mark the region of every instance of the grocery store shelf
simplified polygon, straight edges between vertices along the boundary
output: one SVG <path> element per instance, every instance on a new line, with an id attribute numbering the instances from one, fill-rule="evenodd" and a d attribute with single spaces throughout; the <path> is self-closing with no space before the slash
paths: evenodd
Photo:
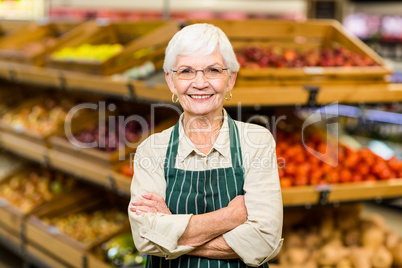
<path id="1" fill-rule="evenodd" d="M 351 183 L 328 185 L 294 187 L 282 189 L 283 205 L 286 206 L 300 206 L 323 205 L 334 203 L 350 202 L 372 200 L 380 201 L 384 199 L 388 199 L 397 198 L 402 196 L 402 178 L 397 179 L 393 179 L 385 181 L 364 181 L 356 183 Z"/>
<path id="2" fill-rule="evenodd" d="M 291 206 L 306 205 L 308 206 L 316 204 L 318 203 L 320 193 L 314 187 L 310 186 L 307 186 L 303 187 L 297 187 L 282 189 L 282 193 L 283 205 L 286 206 Z"/>
<path id="3" fill-rule="evenodd" d="M 114 188 L 114 184 L 113 179 L 111 176 L 112 170 L 111 168 L 105 167 L 100 164 L 93 161 L 81 159 L 77 159 L 74 155 L 67 154 L 60 151 L 50 149 L 48 155 L 49 160 L 48 164 L 53 167 L 73 175 L 90 181 L 97 184 L 110 188 Z"/>
<path id="4" fill-rule="evenodd" d="M 14 134 L 2 131 L 0 134 L 0 143 L 1 147 L 24 157 L 38 162 L 46 165 L 47 159 L 47 148 L 44 143 L 40 143 L 36 141 L 31 140 L 17 134 Z"/>
<path id="5" fill-rule="evenodd" d="M 330 202 L 360 201 L 363 200 L 379 200 L 383 199 L 401 197 L 402 195 L 402 179 L 392 179 L 385 181 L 365 182 L 361 182 L 353 184 L 342 184 L 334 185 L 332 190 L 329 195 L 328 200 Z"/>
<path id="6" fill-rule="evenodd" d="M 131 180 L 113 169 L 112 163 L 108 165 L 98 161 L 82 158 L 77 158 L 76 155 L 53 148 L 49 148 L 38 144 L 22 136 L 18 133 L 14 134 L 2 131 L 0 135 L 1 146 L 9 150 L 17 153 L 25 157 L 76 176 L 105 187 L 123 196 L 130 196 L 130 188 Z M 383 181 L 366 181 L 355 183 L 328 185 L 303 186 L 286 188 L 282 189 L 283 203 L 284 206 L 300 206 L 323 205 L 331 203 L 360 201 L 367 200 L 379 200 L 400 197 L 402 196 L 402 178 Z"/>
<path id="7" fill-rule="evenodd" d="M 37 267 L 45 268 L 56 267 L 56 266 L 51 265 L 43 261 L 44 259 L 38 257 L 31 254 L 27 252 L 23 246 L 19 243 L 16 242 L 15 238 L 10 235 L 7 231 L 1 228 L 0 229 L 0 244 L 11 251 L 12 252 L 23 259 L 25 263 L 24 267 L 29 267 L 29 265 L 34 265 Z"/>
<path id="8" fill-rule="evenodd" d="M 343 81 L 315 84 L 304 84 L 300 82 L 292 84 L 288 83 L 284 84 L 279 82 L 275 83 L 262 81 L 252 82 L 238 81 L 233 92 L 233 100 L 224 102 L 227 107 L 240 106 L 276 106 L 299 105 L 320 105 L 334 102 L 345 103 L 370 103 L 402 101 L 402 84 L 390 84 L 385 82 Z M 159 74 L 155 74 L 160 78 L 143 81 L 114 80 L 110 77 L 95 75 L 82 74 L 77 72 L 56 70 L 49 68 L 42 68 L 11 62 L 0 61 L 0 77 L 15 83 L 26 83 L 42 85 L 60 90 L 82 91 L 121 97 L 125 99 L 140 100 L 150 102 L 171 102 L 171 94 L 167 86 L 161 79 Z"/>

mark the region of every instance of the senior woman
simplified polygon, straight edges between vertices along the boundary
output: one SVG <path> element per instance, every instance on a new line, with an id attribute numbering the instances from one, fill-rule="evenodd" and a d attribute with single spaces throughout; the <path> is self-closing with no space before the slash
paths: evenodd
<path id="1" fill-rule="evenodd" d="M 262 127 L 232 120 L 223 108 L 224 100 L 230 101 L 239 66 L 233 49 L 227 37 L 219 28 L 209 24 L 194 24 L 183 28 L 173 37 L 166 50 L 164 65 L 165 77 L 175 103 L 178 100 L 184 111 L 176 125 L 160 133 L 152 135 L 138 147 L 134 161 L 134 174 L 131 187 L 131 199 L 129 209 L 129 215 L 134 242 L 139 251 L 148 255 L 146 267 L 268 267 L 268 260 L 274 257 L 282 246 L 281 234 L 283 209 L 276 160 L 274 139 L 268 130 Z"/>

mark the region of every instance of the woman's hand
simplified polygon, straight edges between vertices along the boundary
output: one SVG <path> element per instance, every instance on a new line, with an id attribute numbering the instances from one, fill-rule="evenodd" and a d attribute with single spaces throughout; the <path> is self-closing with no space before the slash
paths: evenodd
<path id="1" fill-rule="evenodd" d="M 245 207 L 244 195 L 238 195 L 228 203 L 227 209 L 229 209 L 231 217 L 236 224 L 236 225 L 240 225 L 247 221 L 247 217 L 248 217 L 246 206 Z"/>
<path id="2" fill-rule="evenodd" d="M 144 193 L 146 194 L 142 194 L 143 199 L 134 201 L 131 204 L 130 209 L 131 211 L 136 212 L 137 215 L 141 215 L 147 213 L 155 213 L 172 214 L 168 207 L 167 206 L 165 200 L 160 196 L 154 193 Z"/>

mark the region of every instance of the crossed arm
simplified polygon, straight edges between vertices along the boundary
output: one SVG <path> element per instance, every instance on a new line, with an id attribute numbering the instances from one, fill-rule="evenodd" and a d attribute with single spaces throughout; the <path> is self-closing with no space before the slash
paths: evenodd
<path id="1" fill-rule="evenodd" d="M 179 245 L 195 247 L 195 249 L 186 254 L 202 257 L 221 259 L 231 259 L 239 257 L 226 243 L 222 235 L 242 224 L 247 220 L 247 212 L 244 201 L 244 196 L 240 195 L 233 199 L 228 206 L 213 212 L 191 216 L 190 220 L 184 232 L 178 242 Z M 139 215 L 147 213 L 155 213 L 172 214 L 168 208 L 163 198 L 155 193 L 147 193 L 142 195 L 143 199 L 138 200 L 131 202 L 130 210 Z"/>

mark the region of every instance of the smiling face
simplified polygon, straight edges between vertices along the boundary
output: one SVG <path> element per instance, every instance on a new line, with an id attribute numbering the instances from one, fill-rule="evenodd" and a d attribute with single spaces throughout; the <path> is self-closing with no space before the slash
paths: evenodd
<path id="1" fill-rule="evenodd" d="M 212 117 L 221 115 L 225 96 L 228 92 L 232 90 L 236 79 L 237 73 L 231 73 L 230 76 L 228 71 L 223 71 L 223 74 L 221 78 L 211 79 L 207 79 L 202 72 L 197 72 L 195 78 L 191 80 L 182 80 L 177 77 L 177 73 L 167 73 L 165 77 L 171 92 L 177 95 L 185 114 L 192 116 L 201 116 Z M 173 69 L 176 70 L 184 68 L 192 68 L 197 70 L 201 70 L 210 67 L 227 68 L 218 49 L 213 54 L 206 56 L 177 56 L 175 65 Z"/>

